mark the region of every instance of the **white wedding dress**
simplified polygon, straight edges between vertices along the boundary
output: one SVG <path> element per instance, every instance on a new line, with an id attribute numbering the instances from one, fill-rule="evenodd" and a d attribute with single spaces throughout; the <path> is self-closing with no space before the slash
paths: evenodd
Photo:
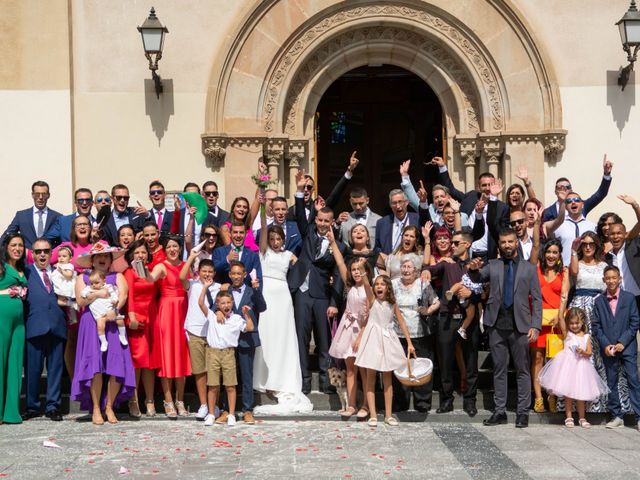
<path id="1" fill-rule="evenodd" d="M 264 255 L 260 254 L 263 277 L 263 295 L 268 309 L 260 314 L 258 327 L 261 346 L 256 348 L 254 362 L 253 388 L 259 392 L 272 391 L 279 402 L 274 405 L 262 405 L 255 408 L 254 413 L 258 415 L 278 415 L 311 412 L 314 406 L 301 391 L 302 381 L 293 305 L 287 282 L 287 275 L 292 255 L 290 251 L 276 252 L 268 248 Z"/>

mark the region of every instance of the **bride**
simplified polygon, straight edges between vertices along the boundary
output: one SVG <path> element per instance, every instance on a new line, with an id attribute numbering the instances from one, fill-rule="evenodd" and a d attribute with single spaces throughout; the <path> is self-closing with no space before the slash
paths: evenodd
<path id="1" fill-rule="evenodd" d="M 261 392 L 272 392 L 279 402 L 275 405 L 262 405 L 255 408 L 254 414 L 275 414 L 307 413 L 313 410 L 313 405 L 301 391 L 302 381 L 293 305 L 287 282 L 287 273 L 289 268 L 297 259 L 292 252 L 284 250 L 285 234 L 281 226 L 273 225 L 267 230 L 266 215 L 264 207 L 265 199 L 261 197 L 261 233 L 259 243 L 260 258 L 263 275 L 263 295 L 268 308 L 260 314 L 260 325 L 259 329 L 261 346 L 255 350 L 253 388 Z"/>

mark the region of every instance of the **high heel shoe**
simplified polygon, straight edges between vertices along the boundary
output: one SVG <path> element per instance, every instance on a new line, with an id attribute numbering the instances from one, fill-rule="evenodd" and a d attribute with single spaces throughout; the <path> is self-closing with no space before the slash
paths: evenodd
<path id="1" fill-rule="evenodd" d="M 189 414 L 185 406 L 183 401 L 177 401 L 176 400 L 175 405 L 177 409 L 177 412 L 179 416 L 188 416 Z"/>
<path id="2" fill-rule="evenodd" d="M 540 398 L 535 398 L 534 405 L 534 409 L 533 407 L 534 412 L 538 413 L 542 413 L 545 411 L 543 398 L 539 397 Z"/>
<path id="3" fill-rule="evenodd" d="M 128 404 L 129 408 L 129 415 L 134 418 L 139 418 L 142 416 L 137 399 L 131 399 L 133 400 L 129 400 Z"/>
<path id="4" fill-rule="evenodd" d="M 169 402 L 163 401 L 163 404 L 166 416 L 170 419 L 175 420 L 177 419 L 177 413 L 173 402 Z"/>
<path id="5" fill-rule="evenodd" d="M 149 417 L 155 417 L 156 413 L 155 404 L 153 400 L 147 400 L 146 403 L 146 416 Z"/>

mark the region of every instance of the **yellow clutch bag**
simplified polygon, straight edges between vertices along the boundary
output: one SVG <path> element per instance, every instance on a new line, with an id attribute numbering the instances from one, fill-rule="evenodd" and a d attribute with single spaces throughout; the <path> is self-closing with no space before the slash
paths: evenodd
<path id="1" fill-rule="evenodd" d="M 563 350 L 563 340 L 561 335 L 555 334 L 552 326 L 552 331 L 546 335 L 546 358 L 552 358 L 556 355 Z"/>
<path id="2" fill-rule="evenodd" d="M 550 326 L 552 323 L 553 319 L 557 317 L 558 315 L 559 310 L 557 309 L 543 309 L 542 314 L 542 326 Z"/>

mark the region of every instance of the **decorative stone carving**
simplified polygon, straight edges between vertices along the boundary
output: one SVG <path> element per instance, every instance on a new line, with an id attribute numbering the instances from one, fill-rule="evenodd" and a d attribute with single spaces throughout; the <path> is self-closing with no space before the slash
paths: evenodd
<path id="1" fill-rule="evenodd" d="M 202 135 L 202 151 L 210 167 L 215 170 L 219 170 L 223 166 L 226 155 L 226 149 L 228 142 L 228 137 L 224 136 L 212 136 Z"/>
<path id="2" fill-rule="evenodd" d="M 477 169 L 478 146 L 479 142 L 476 137 L 465 138 L 463 137 L 456 138 L 456 143 L 460 150 L 460 153 L 464 163 L 465 169 L 465 186 L 467 192 L 475 189 L 476 167 Z"/>
<path id="3" fill-rule="evenodd" d="M 266 132 L 273 132 L 275 128 L 275 117 L 284 82 L 297 58 L 306 50 L 314 47 L 314 43 L 328 31 L 348 22 L 366 17 L 393 17 L 404 20 L 410 19 L 420 24 L 425 30 L 429 30 L 444 37 L 466 58 L 466 66 L 475 70 L 477 76 L 480 80 L 490 107 L 491 124 L 484 129 L 502 130 L 505 126 L 504 106 L 497 78 L 490 63 L 477 45 L 471 34 L 450 23 L 448 19 L 427 10 L 430 6 L 426 4 L 419 6 L 397 5 L 376 5 L 352 6 L 318 19 L 315 25 L 303 30 L 300 35 L 289 42 L 289 47 L 277 62 L 268 81 L 263 108 L 263 125 Z M 452 66 L 458 62 L 448 51 L 437 45 L 423 33 L 387 26 L 365 28 L 348 32 L 322 45 L 299 69 L 284 101 L 285 111 L 285 132 L 293 133 L 296 120 L 297 104 L 301 90 L 310 76 L 335 49 L 345 48 L 362 36 L 374 36 L 426 49 L 448 69 L 445 60 Z M 452 73 L 467 98 L 469 105 L 473 105 L 472 97 L 476 106 L 480 103 L 468 93 L 474 89 L 466 88 L 466 84 L 473 85 L 464 74 L 464 68 Z M 472 111 L 465 105 L 469 119 L 467 127 L 472 131 L 478 131 L 477 110 Z"/>
<path id="4" fill-rule="evenodd" d="M 555 164 L 565 148 L 566 133 L 564 134 L 550 133 L 542 136 L 542 142 L 545 153 L 550 164 Z"/>

